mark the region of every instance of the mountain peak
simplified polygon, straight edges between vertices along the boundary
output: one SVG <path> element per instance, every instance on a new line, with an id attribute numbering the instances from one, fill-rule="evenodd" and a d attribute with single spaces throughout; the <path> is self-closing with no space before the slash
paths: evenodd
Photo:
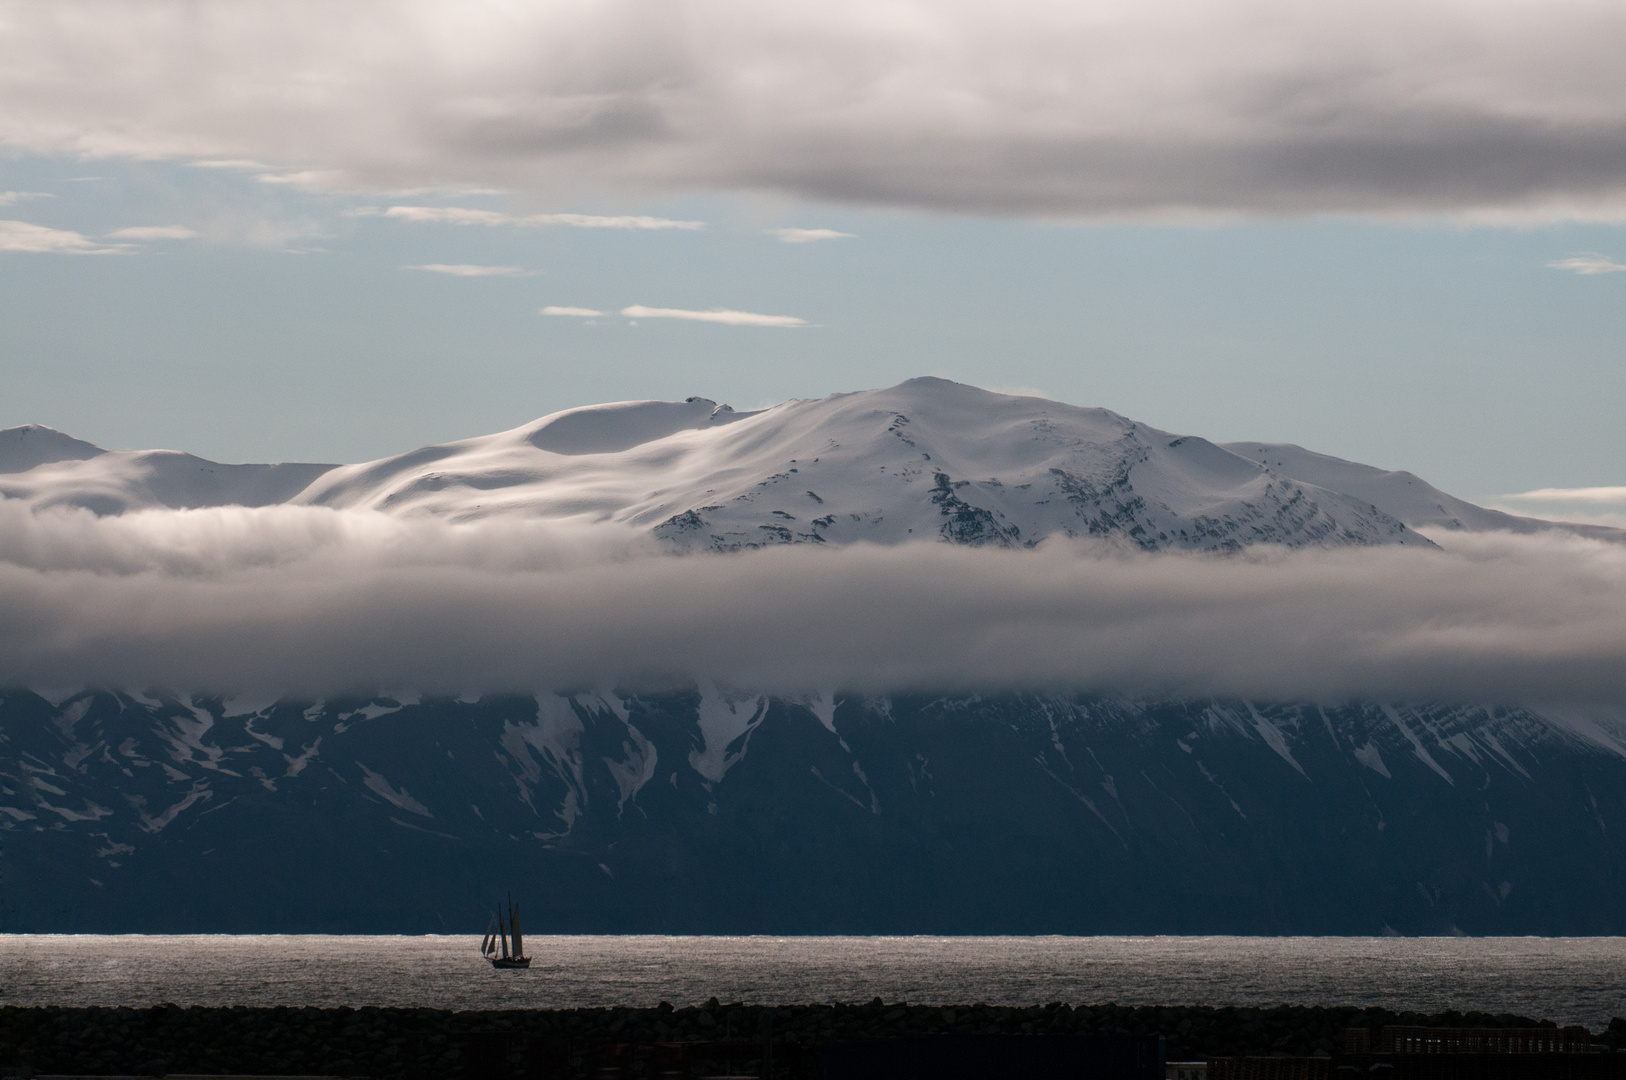
<path id="1" fill-rule="evenodd" d="M 468 519 L 507 515 L 605 522 L 646 530 L 676 550 L 735 550 L 787 544 L 897 543 L 936 539 L 971 545 L 1028 547 L 1052 536 L 1103 537 L 1143 549 L 1230 549 L 1257 543 L 1326 546 L 1393 543 L 1425 545 L 1429 542 L 1370 504 L 1297 483 L 1202 439 L 1175 437 L 1105 411 L 995 392 L 929 376 L 888 388 L 791 401 L 760 412 L 739 413 L 700 396 L 681 401 L 630 401 L 566 410 L 512 431 L 333 471 L 300 496 L 301 502 Z"/>
<path id="2" fill-rule="evenodd" d="M 69 504 L 111 514 L 148 506 L 262 505 L 287 502 L 467 520 L 507 516 L 612 524 L 647 532 L 675 550 L 735 550 L 785 544 L 899 543 L 932 539 L 972 545 L 1028 547 L 1052 536 L 1102 538 L 1140 549 L 1225 550 L 1263 543 L 1289 546 L 1430 545 L 1413 527 L 1529 530 L 1549 526 L 1468 505 L 1405 473 L 1386 472 L 1286 445 L 1214 442 L 1157 430 L 1110 411 L 997 392 L 927 375 L 891 387 L 789 401 L 765 410 L 741 412 L 701 395 L 679 401 L 631 400 L 562 410 L 505 432 L 427 447 L 358 465 L 224 466 L 183 455 L 103 450 L 33 425 L 0 432 L 0 474 L 8 473 L 3 493 L 38 507 Z M 19 475 L 48 460 L 62 463 L 37 475 Z"/>
<path id="3" fill-rule="evenodd" d="M 64 461 L 86 460 L 106 452 L 101 448 L 44 425 L 30 424 L 0 430 L 0 473 L 24 472 L 40 465 Z"/>

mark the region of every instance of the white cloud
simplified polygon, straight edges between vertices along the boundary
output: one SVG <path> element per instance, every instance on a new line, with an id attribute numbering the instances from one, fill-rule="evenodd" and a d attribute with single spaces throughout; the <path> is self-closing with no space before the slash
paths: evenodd
<path id="1" fill-rule="evenodd" d="M 275 180 L 373 190 L 485 188 L 565 192 L 619 185 L 627 192 L 729 190 L 978 213 L 1152 218 L 1200 215 L 1452 214 L 1485 220 L 1626 217 L 1626 6 L 1594 0 L 1376 0 L 1309 4 L 1296 0 L 1016 0 L 998 5 L 957 0 L 831 0 L 817 5 L 728 0 L 677 0 L 654 6 L 629 0 L 516 5 L 489 0 L 401 0 L 332 6 L 324 0 L 197 6 L 189 0 L 58 0 L 9 6 L 0 47 L 0 139 L 11 151 L 272 165 Z"/>
<path id="2" fill-rule="evenodd" d="M 707 322 L 744 326 L 781 327 L 799 327 L 808 325 L 805 320 L 791 316 L 771 315 L 723 309 L 699 310 L 648 307 L 641 305 L 632 305 L 622 309 L 620 314 L 632 318 L 661 318 Z"/>
<path id="3" fill-rule="evenodd" d="M 48 193 L 20 191 L 0 191 L 0 205 L 13 205 L 19 202 L 28 200 L 50 198 L 55 197 Z"/>
<path id="4" fill-rule="evenodd" d="M 112 238 L 134 240 L 182 239 L 192 239 L 201 235 L 195 230 L 181 226 L 135 226 L 114 230 L 106 235 Z"/>
<path id="5" fill-rule="evenodd" d="M 1544 488 L 1501 496 L 1502 499 L 1509 500 L 1542 502 L 1561 501 L 1573 501 L 1607 503 L 1626 503 L 1626 486 L 1602 486 L 1598 487 L 1564 488 Z"/>
<path id="6" fill-rule="evenodd" d="M 1593 275 L 1620 272 L 1626 272 L 1626 264 L 1621 264 L 1606 256 L 1588 253 L 1548 263 L 1549 268 L 1569 270 L 1581 275 Z"/>
<path id="7" fill-rule="evenodd" d="M 599 317 L 605 313 L 597 310 L 580 307 L 549 305 L 541 309 L 540 314 L 549 316 Z"/>
<path id="8" fill-rule="evenodd" d="M 200 168 L 245 171 L 264 171 L 270 167 L 263 163 L 250 159 L 219 159 L 194 161 L 189 163 L 192 167 Z"/>
<path id="9" fill-rule="evenodd" d="M 83 511 L 36 512 L 0 499 L 0 684 L 146 686 L 315 693 L 387 684 L 432 691 L 653 687 L 705 676 L 738 686 L 792 694 L 834 686 L 860 692 L 1028 689 L 1314 701 L 1419 700 L 1542 705 L 1618 704 L 1626 698 L 1626 546 L 1561 536 L 1443 535 L 1448 551 L 1393 547 L 1293 552 L 1257 549 L 1237 555 L 1132 554 L 1097 544 L 1048 543 L 1033 551 L 973 549 L 929 541 L 896 547 L 778 548 L 727 556 L 660 554 L 642 533 L 510 519 L 463 525 L 312 507 L 143 512 L 102 519 Z"/>
<path id="10" fill-rule="evenodd" d="M 342 172 L 335 170 L 304 170 L 284 173 L 270 172 L 259 174 L 254 178 L 260 183 L 292 187 L 308 191 L 319 191 L 337 188 L 344 186 L 345 178 Z"/>
<path id="11" fill-rule="evenodd" d="M 1020 385 L 1001 385 L 985 387 L 990 391 L 1017 397 L 1032 397 L 1053 400 L 1057 400 L 1057 395 L 1046 389 Z"/>
<path id="12" fill-rule="evenodd" d="M 0 252 L 75 254 L 111 254 L 126 250 L 125 246 L 101 244 L 77 232 L 55 229 L 19 221 L 0 220 Z"/>
<path id="13" fill-rule="evenodd" d="M 824 228 L 779 228 L 766 231 L 770 234 L 778 236 L 781 241 L 787 243 L 803 243 L 842 238 L 851 238 L 856 235 Z"/>
<path id="14" fill-rule="evenodd" d="M 405 268 L 462 277 L 511 276 L 525 276 L 528 272 L 521 266 L 492 266 L 468 264 L 422 264 Z"/>
<path id="15" fill-rule="evenodd" d="M 516 224 L 535 227 L 559 225 L 582 228 L 599 228 L 645 230 L 667 230 L 671 229 L 691 231 L 705 229 L 705 223 L 698 221 L 677 220 L 638 215 L 625 215 L 607 216 L 558 213 L 525 216 L 517 219 Z"/>
<path id="16" fill-rule="evenodd" d="M 557 226 L 635 230 L 699 230 L 705 227 L 703 222 L 677 220 L 638 215 L 603 216 L 568 213 L 513 215 L 490 210 L 453 207 L 393 206 L 387 209 L 359 208 L 348 212 L 348 216 L 376 216 L 416 222 L 492 226 L 537 227 Z"/>
<path id="17" fill-rule="evenodd" d="M 1574 488 L 1545 488 L 1500 496 L 1489 505 L 1508 512 L 1557 521 L 1626 528 L 1626 486 L 1598 486 Z"/>
<path id="18" fill-rule="evenodd" d="M 494 226 L 515 224 L 510 215 L 490 210 L 448 207 L 394 206 L 383 210 L 377 210 L 370 213 L 359 209 L 353 212 L 355 216 L 379 216 L 402 220 L 417 222 Z"/>

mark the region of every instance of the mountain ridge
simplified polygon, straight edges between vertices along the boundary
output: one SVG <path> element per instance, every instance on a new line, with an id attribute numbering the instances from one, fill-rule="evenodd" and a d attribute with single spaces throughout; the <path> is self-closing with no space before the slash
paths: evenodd
<path id="1" fill-rule="evenodd" d="M 825 693 L 799 698 L 710 682 L 559 693 L 253 700 L 173 691 L 0 689 L 0 928 L 39 932 L 477 932 L 498 886 L 524 893 L 544 932 L 781 933 L 1626 933 L 1626 740 L 1589 715 L 1461 702 L 1291 701 L 1025 692 L 848 694 L 835 672 Z M 39 508 L 76 507 L 97 513 L 224 504 L 352 509 L 459 523 L 520 515 L 642 529 L 672 551 L 937 539 L 967 546 L 1026 547 L 1052 536 L 1094 536 L 1143 550 L 1422 545 L 1456 530 L 1550 528 L 1457 501 L 1418 479 L 1273 444 L 1216 444 L 1097 411 L 926 380 L 741 413 L 703 398 L 569 409 L 507 431 L 355 465 L 221 466 L 171 451 L 106 451 L 41 428 L 0 440 L 0 462 L 34 463 L 0 478 L 0 492 Z M 264 641 L 311 637 L 312 609 L 284 568 L 270 566 L 258 597 L 291 598 L 295 618 Z M 568 610 L 522 601 L 571 636 L 594 632 Z M 818 615 L 816 632 L 850 639 L 851 605 Z M 808 621 L 805 602 L 775 606 L 742 589 L 773 620 Z M 709 632 L 680 603 L 663 610 L 688 634 Z M 921 622 L 905 604 L 895 639 L 914 640 Z M 706 561 L 729 572 L 783 555 Z M 637 619 L 653 616 L 646 584 L 635 581 Z M 469 643 L 457 635 L 434 638 L 436 657 Z M 109 608 L 94 604 L 87 625 L 104 632 Z M 961 587 L 954 574 L 932 573 L 929 589 Z M 516 633 L 528 664 L 543 638 Z M 921 549 L 891 550 L 887 558 L 919 565 Z M 1169 651 L 1166 632 L 1130 648 Z M 775 668 L 792 658 L 767 632 Z M 935 548 L 953 560 L 1012 561 Z M 1236 635 L 1235 618 L 1200 633 Z"/>
<path id="2" fill-rule="evenodd" d="M 176 932 L 479 933 L 491 894 L 506 888 L 525 898 L 532 933 L 872 933 L 1621 934 L 1626 922 L 1626 748 L 1557 726 L 1526 710 L 1365 704 L 1323 708 L 1241 701 L 1034 695 L 777 698 L 702 685 L 661 693 L 237 702 L 187 695 L 84 692 L 50 701 L 27 691 L 0 692 L 0 926 L 20 932 Z"/>
<path id="3" fill-rule="evenodd" d="M 104 515 L 157 507 L 313 505 L 472 521 L 504 514 L 633 526 L 677 550 L 727 550 L 795 543 L 899 542 L 930 537 L 974 545 L 1027 546 L 1053 535 L 1107 537 L 1144 549 L 1228 549 L 1260 543 L 1311 546 L 1431 543 L 1418 528 L 1560 530 L 1624 540 L 1626 532 L 1516 517 L 1453 498 L 1408 474 L 1390 473 L 1282 444 L 1212 442 L 1165 432 L 1105 410 L 991 392 L 927 376 L 888 388 L 797 400 L 746 413 L 708 399 L 618 402 L 563 410 L 507 431 L 431 446 L 360 464 L 221 465 L 175 451 L 105 451 L 43 427 L 0 431 L 0 494 L 40 508 L 75 505 Z M 29 441 L 27 430 L 53 461 L 5 449 Z"/>

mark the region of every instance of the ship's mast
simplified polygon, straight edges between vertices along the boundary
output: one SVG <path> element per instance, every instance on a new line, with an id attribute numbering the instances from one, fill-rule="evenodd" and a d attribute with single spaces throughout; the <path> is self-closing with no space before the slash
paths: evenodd
<path id="1" fill-rule="evenodd" d="M 513 903 L 510 895 L 510 923 L 513 940 L 514 957 L 524 958 L 523 942 L 520 919 L 517 906 Z"/>

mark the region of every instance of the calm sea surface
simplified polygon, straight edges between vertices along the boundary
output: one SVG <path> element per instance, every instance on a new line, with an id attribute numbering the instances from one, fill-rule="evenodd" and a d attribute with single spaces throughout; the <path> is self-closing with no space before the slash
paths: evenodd
<path id="1" fill-rule="evenodd" d="M 0 1002 L 19 1005 L 337 1005 L 422 1006 L 457 1009 L 702 1003 L 707 998 L 768 1004 L 831 1001 L 1021 1004 L 1070 1003 L 1272 1005 L 1277 1003 L 1379 1005 L 1397 1009 L 1511 1012 L 1597 1028 L 1626 1011 L 1626 938 L 1530 938 L 936 937 L 788 937 L 536 936 L 526 942 L 534 963 L 530 971 L 496 972 L 477 955 L 478 937 L 250 936 L 0 936 Z"/>

